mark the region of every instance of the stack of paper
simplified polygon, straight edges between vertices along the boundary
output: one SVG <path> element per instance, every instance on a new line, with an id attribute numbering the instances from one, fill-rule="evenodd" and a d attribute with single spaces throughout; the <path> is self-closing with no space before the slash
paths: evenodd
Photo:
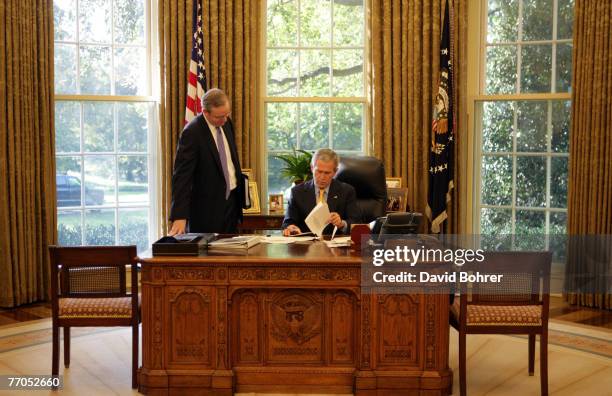
<path id="1" fill-rule="evenodd" d="M 262 237 L 258 235 L 249 235 L 247 236 L 237 236 L 229 238 L 225 238 L 214 241 L 208 244 L 209 249 L 247 249 L 260 243 Z"/>
<path id="2" fill-rule="evenodd" d="M 351 246 L 352 241 L 351 240 L 350 236 L 345 236 L 347 237 L 339 237 L 325 242 L 328 247 L 344 247 Z"/>
<path id="3" fill-rule="evenodd" d="M 261 242 L 267 243 L 288 244 L 298 242 L 311 241 L 317 238 L 314 236 L 298 236 L 300 237 L 292 236 L 288 237 L 282 236 L 267 236 L 262 238 Z"/>

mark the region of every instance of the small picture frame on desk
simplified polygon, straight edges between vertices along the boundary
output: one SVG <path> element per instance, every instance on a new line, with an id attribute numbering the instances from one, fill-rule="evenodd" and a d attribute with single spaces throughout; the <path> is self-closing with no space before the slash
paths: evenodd
<path id="1" fill-rule="evenodd" d="M 387 188 L 387 197 L 386 212 L 402 212 L 406 211 L 407 206 L 407 202 L 408 188 Z"/>
<path id="2" fill-rule="evenodd" d="M 242 173 L 248 177 L 249 181 L 255 181 L 254 179 L 254 175 L 251 168 L 243 168 L 242 171 Z"/>
<path id="3" fill-rule="evenodd" d="M 283 200 L 283 194 L 270 194 L 269 196 L 269 200 L 268 205 L 269 213 L 276 213 L 274 214 L 280 213 L 284 213 Z"/>
<path id="4" fill-rule="evenodd" d="M 251 201 L 251 207 L 248 209 L 243 209 L 244 214 L 261 214 L 260 201 L 258 191 L 257 183 L 253 181 L 249 181 L 249 194 Z"/>
<path id="5" fill-rule="evenodd" d="M 401 188 L 402 186 L 402 181 L 401 177 L 387 177 L 386 180 L 386 185 L 388 189 L 393 188 Z"/>

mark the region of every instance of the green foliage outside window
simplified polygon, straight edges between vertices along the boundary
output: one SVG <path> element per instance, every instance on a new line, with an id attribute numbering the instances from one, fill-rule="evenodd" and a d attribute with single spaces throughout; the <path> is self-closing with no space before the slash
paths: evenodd
<path id="1" fill-rule="evenodd" d="M 283 193 L 290 185 L 290 181 L 280 173 L 282 162 L 277 155 L 291 154 L 291 148 L 313 151 L 323 147 L 331 147 L 341 154 L 359 154 L 363 152 L 364 117 L 364 0 L 268 0 L 267 5 L 267 97 L 281 99 L 266 103 L 266 134 L 268 153 L 268 193 Z M 321 98 L 330 100 L 312 102 L 296 100 L 305 98 Z M 341 102 L 336 98 L 347 98 L 352 100 Z"/>
<path id="2" fill-rule="evenodd" d="M 107 100 L 79 100 L 78 95 L 102 95 L 145 96 L 149 94 L 147 80 L 149 73 L 146 67 L 148 47 L 145 31 L 147 0 L 54 0 L 55 95 L 77 95 L 76 99 L 56 98 L 55 118 L 56 156 L 56 178 L 63 183 L 69 179 L 79 185 L 72 189 L 58 183 L 58 234 L 60 243 L 70 245 L 91 244 L 136 244 L 140 250 L 146 249 L 149 242 L 149 141 L 150 122 L 153 106 L 136 98 L 131 102 Z"/>
<path id="3" fill-rule="evenodd" d="M 512 234 L 519 236 L 539 236 L 511 241 L 512 246 L 527 249 L 553 248 L 557 259 L 563 258 L 564 253 L 562 238 L 551 237 L 545 243 L 543 235 L 566 235 L 568 161 L 570 121 L 570 99 L 546 98 L 535 100 L 513 99 L 511 95 L 565 93 L 571 93 L 573 0 L 484 0 L 487 4 L 487 25 L 486 48 L 484 55 L 485 73 L 483 94 L 488 95 L 508 95 L 506 100 L 493 99 L 480 102 L 481 118 L 480 210 L 479 214 L 481 234 L 493 236 Z"/>

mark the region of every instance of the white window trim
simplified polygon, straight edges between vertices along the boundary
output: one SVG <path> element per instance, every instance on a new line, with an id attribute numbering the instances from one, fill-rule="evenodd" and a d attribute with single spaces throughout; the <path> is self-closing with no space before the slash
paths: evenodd
<path id="1" fill-rule="evenodd" d="M 368 68 L 366 64 L 368 59 L 369 53 L 367 38 L 367 14 L 370 0 L 364 0 L 363 6 L 364 18 L 363 46 L 346 46 L 338 47 L 334 46 L 333 22 L 334 15 L 333 10 L 334 3 L 331 1 L 331 41 L 329 47 L 308 46 L 304 47 L 300 45 L 301 20 L 299 11 L 297 29 L 297 46 L 267 46 L 267 1 L 260 1 L 261 21 L 262 25 L 260 39 L 262 44 L 260 50 L 261 67 L 259 77 L 261 92 L 259 111 L 259 116 L 260 135 L 259 144 L 262 154 L 259 160 L 257 176 L 263 197 L 267 197 L 268 191 L 268 153 L 285 152 L 287 150 L 267 150 L 266 108 L 268 103 L 361 103 L 363 107 L 363 131 L 361 144 L 364 154 L 370 153 L 369 138 L 370 119 L 367 115 L 369 108 L 367 93 Z M 330 50 L 330 62 L 333 66 L 333 54 L 335 50 L 354 49 L 362 49 L 364 56 L 362 69 L 363 79 L 363 96 L 355 97 L 338 97 L 328 96 L 324 97 L 272 96 L 267 96 L 267 76 L 268 72 L 267 55 L 268 49 L 303 50 Z M 299 92 L 301 64 L 301 57 L 298 56 L 297 85 Z M 329 140 L 333 139 L 333 119 L 330 114 L 330 129 Z M 342 153 L 362 153 L 362 151 L 341 150 Z M 333 88 L 333 67 L 330 78 L 330 88 Z M 297 6 L 299 10 L 301 0 L 297 0 Z"/>
<path id="2" fill-rule="evenodd" d="M 500 101 L 542 101 L 571 100 L 571 93 L 530 93 L 498 94 L 490 95 L 484 94 L 486 75 L 486 49 L 490 46 L 487 42 L 487 0 L 476 1 L 468 4 L 468 43 L 475 43 L 467 47 L 467 130 L 466 143 L 460 149 L 467 162 L 465 169 L 459 170 L 462 179 L 466 181 L 466 186 L 458 192 L 460 202 L 465 202 L 463 209 L 466 219 L 460 232 L 468 234 L 480 234 L 480 213 L 482 208 L 492 207 L 501 208 L 501 206 L 485 205 L 481 203 L 482 130 L 480 128 L 482 117 L 482 106 L 483 102 Z M 529 210 L 553 212 L 567 212 L 567 209 L 548 208 L 550 197 L 550 162 L 552 157 L 568 157 L 568 153 L 560 153 L 550 152 L 550 139 L 547 139 L 547 153 L 521 153 L 520 156 L 537 155 L 546 157 L 547 167 L 546 208 L 529 208 Z M 514 196 L 516 189 L 516 137 L 513 137 L 513 151 L 506 154 L 512 155 L 513 161 L 513 191 L 512 204 L 504 207 L 513 211 L 513 219 L 516 210 L 523 208 L 516 205 L 516 200 Z M 552 49 L 551 70 L 551 82 L 552 90 L 556 90 L 556 51 Z M 573 42 L 571 39 L 531 41 L 529 44 L 552 44 Z M 521 54 L 518 50 L 517 57 L 517 91 L 520 91 Z M 558 2 L 554 0 L 553 37 L 556 37 L 557 27 L 557 14 Z M 551 136 L 550 117 L 551 111 L 547 110 L 547 138 Z M 518 39 L 517 43 L 511 43 L 519 48 L 522 43 L 522 29 L 519 28 Z M 519 22 L 521 17 L 522 1 L 519 1 Z M 549 228 L 549 217 L 547 213 L 545 227 Z M 494 43 L 493 45 L 506 44 L 504 43 Z M 512 225 L 514 231 L 515 221 Z M 474 40 L 470 38 L 479 38 Z"/>
<path id="3" fill-rule="evenodd" d="M 90 209 L 114 210 L 115 240 L 119 241 L 119 211 L 125 209 L 148 209 L 148 226 L 149 242 L 155 241 L 160 234 L 159 225 L 159 216 L 158 177 L 160 170 L 158 155 L 160 151 L 159 142 L 159 120 L 158 116 L 159 98 L 159 84 L 153 84 L 152 76 L 159 76 L 158 52 L 155 48 L 158 36 L 157 31 L 153 27 L 157 25 L 157 0 L 144 0 L 145 22 L 144 30 L 145 38 L 144 45 L 138 44 L 113 44 L 114 32 L 114 11 L 111 11 L 111 43 L 97 43 L 79 42 L 79 30 L 78 15 L 79 0 L 76 0 L 76 36 L 74 41 L 54 40 L 54 43 L 75 45 L 77 50 L 76 57 L 76 76 L 77 80 L 76 89 L 80 92 L 80 64 L 79 49 L 81 45 L 94 45 L 111 47 L 111 92 L 115 91 L 114 53 L 113 48 L 144 48 L 146 55 L 146 92 L 150 95 L 108 95 L 86 94 L 54 94 L 55 102 L 64 101 L 78 102 L 80 106 L 80 152 L 60 153 L 59 157 L 80 157 L 104 155 L 114 156 L 123 155 L 130 155 L 130 152 L 120 152 L 116 149 L 117 141 L 117 135 L 114 140 L 114 152 L 106 152 L 84 153 L 83 148 L 83 125 L 82 102 L 113 102 L 150 103 L 147 119 L 148 137 L 147 143 L 148 189 L 149 201 L 148 205 L 130 204 L 118 204 L 118 186 L 117 169 L 115 169 L 115 203 L 111 206 L 86 206 L 82 199 L 80 206 L 62 208 L 56 207 L 56 213 L 67 211 L 79 211 L 81 215 L 81 242 L 85 241 L 85 212 Z M 84 163 L 81 163 L 81 180 L 84 180 Z M 114 110 L 114 131 L 116 132 L 117 115 Z M 85 183 L 81 183 L 81 197 L 84 197 L 84 187 Z M 131 154 L 143 155 L 139 152 Z"/>

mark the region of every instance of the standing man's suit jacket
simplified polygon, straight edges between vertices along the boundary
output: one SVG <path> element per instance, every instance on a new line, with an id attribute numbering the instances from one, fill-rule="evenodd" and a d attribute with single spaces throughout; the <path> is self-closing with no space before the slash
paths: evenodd
<path id="1" fill-rule="evenodd" d="M 172 201 L 170 215 L 170 220 L 181 219 L 188 219 L 189 232 L 217 232 L 226 229 L 228 222 L 236 223 L 242 220 L 242 209 L 244 202 L 244 182 L 238 157 L 233 126 L 229 119 L 222 127 L 228 143 L 236 174 L 237 186 L 235 191 L 238 219 L 224 219 L 225 197 L 225 181 L 216 144 L 204 116 L 200 113 L 184 128 L 179 139 L 172 180 Z"/>
<path id="2" fill-rule="evenodd" d="M 302 232 L 310 231 L 305 223 L 305 219 L 316 205 L 316 198 L 314 181 L 310 180 L 292 188 L 291 192 L 291 196 L 282 226 L 283 229 L 292 224 L 298 226 Z M 361 213 L 356 201 L 356 193 L 354 188 L 349 184 L 333 179 L 330 185 L 327 200 L 328 207 L 330 212 L 337 212 L 343 220 L 347 222 L 349 232 L 351 223 L 361 223 Z M 328 225 L 325 230 L 330 232 L 332 226 Z"/>

